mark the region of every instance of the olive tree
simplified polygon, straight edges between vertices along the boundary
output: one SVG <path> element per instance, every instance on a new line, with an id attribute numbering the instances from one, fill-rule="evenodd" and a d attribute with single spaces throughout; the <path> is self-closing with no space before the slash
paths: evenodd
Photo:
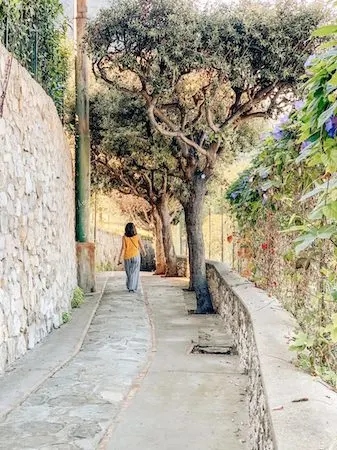
<path id="1" fill-rule="evenodd" d="M 156 243 L 156 273 L 164 273 L 168 276 L 177 276 L 177 263 L 171 228 L 171 222 L 176 212 L 176 204 L 173 200 L 174 180 L 170 174 L 174 172 L 175 161 L 170 152 L 170 139 L 164 139 L 150 126 L 144 106 L 137 99 L 125 98 L 114 90 L 102 89 L 91 98 L 92 161 L 92 177 L 93 185 L 106 191 L 117 190 L 126 195 L 131 195 L 146 200 L 151 207 L 151 218 L 154 224 Z"/>
<path id="2" fill-rule="evenodd" d="M 303 72 L 303 64 L 312 49 L 311 33 L 321 18 L 321 12 L 314 6 L 294 1 L 284 1 L 266 8 L 255 2 L 244 3 L 234 6 L 219 6 L 206 12 L 200 11 L 192 0 L 115 0 L 110 8 L 103 9 L 95 20 L 89 24 L 87 40 L 93 59 L 93 65 L 96 75 L 124 94 L 143 99 L 152 127 L 164 136 L 175 140 L 179 151 L 173 150 L 180 171 L 184 179 L 184 188 L 181 192 L 180 200 L 184 208 L 188 240 L 191 283 L 196 292 L 198 313 L 212 312 L 212 306 L 206 278 L 205 253 L 202 231 L 202 210 L 208 181 L 213 175 L 219 156 L 226 153 L 225 136 L 228 128 L 235 127 L 241 122 L 260 117 L 269 117 L 277 114 L 294 95 L 297 84 Z"/>

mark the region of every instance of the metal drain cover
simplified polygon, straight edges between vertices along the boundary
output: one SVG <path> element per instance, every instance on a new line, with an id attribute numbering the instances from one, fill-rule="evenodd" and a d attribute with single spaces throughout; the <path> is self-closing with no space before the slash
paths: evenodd
<path id="1" fill-rule="evenodd" d="M 196 344 L 195 346 L 194 344 L 190 352 L 190 353 L 195 354 L 204 354 L 223 355 L 230 355 L 232 352 L 232 347 L 215 346 L 211 345 L 207 346 L 208 345 L 200 345 Z"/>
<path id="2" fill-rule="evenodd" d="M 216 314 L 218 313 L 214 312 L 203 314 L 198 314 L 196 309 L 188 309 L 187 312 L 188 315 L 192 315 L 207 316 L 218 315 Z"/>

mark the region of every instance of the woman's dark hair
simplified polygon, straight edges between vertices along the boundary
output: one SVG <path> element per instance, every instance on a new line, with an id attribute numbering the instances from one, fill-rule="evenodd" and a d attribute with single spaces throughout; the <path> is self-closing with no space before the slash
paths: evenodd
<path id="1" fill-rule="evenodd" d="M 125 236 L 128 237 L 132 237 L 136 235 L 137 235 L 137 233 L 135 225 L 132 223 L 128 223 L 125 228 Z"/>

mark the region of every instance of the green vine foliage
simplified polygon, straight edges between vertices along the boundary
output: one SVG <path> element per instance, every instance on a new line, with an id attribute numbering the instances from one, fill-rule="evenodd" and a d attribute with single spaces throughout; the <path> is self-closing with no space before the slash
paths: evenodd
<path id="1" fill-rule="evenodd" d="M 63 11 L 61 0 L 0 0 L 0 38 L 2 42 L 15 56 L 20 62 L 36 79 L 53 99 L 60 115 L 63 116 L 63 108 L 69 63 L 69 57 L 70 53 L 66 38 L 67 34 L 67 25 Z"/>
<path id="2" fill-rule="evenodd" d="M 263 140 L 260 145 L 258 154 L 253 160 L 251 167 L 242 174 L 230 187 L 227 192 L 227 197 L 241 229 L 248 229 L 255 226 L 259 218 L 266 218 L 268 214 L 282 211 L 282 226 L 288 226 L 290 222 L 302 225 L 303 221 L 300 216 L 294 216 L 293 200 L 300 198 L 302 191 L 312 184 L 313 180 L 318 176 L 319 170 L 313 170 L 309 172 L 304 169 L 304 163 L 298 163 L 298 159 L 303 151 L 303 146 L 299 143 L 300 127 L 298 120 L 298 112 L 295 108 L 288 118 L 283 118 L 273 133 L 269 133 Z"/>
<path id="3" fill-rule="evenodd" d="M 274 131 L 262 141 L 260 150 L 249 169 L 228 189 L 227 196 L 238 224 L 241 242 L 250 249 L 245 255 L 250 255 L 250 259 L 242 264 L 251 264 L 251 279 L 277 296 L 289 311 L 294 314 L 302 328 L 290 348 L 298 352 L 301 365 L 337 387 L 337 277 L 336 273 L 337 257 L 336 246 L 337 236 L 337 51 L 329 42 L 321 52 L 307 63 L 308 78 L 304 87 L 306 98 Z M 325 27 L 315 33 L 321 37 L 332 31 L 332 27 Z"/>
<path id="4" fill-rule="evenodd" d="M 312 57 L 307 64 L 307 69 L 309 76 L 305 86 L 306 98 L 305 104 L 300 117 L 301 125 L 301 134 L 300 139 L 307 148 L 299 159 L 306 161 L 308 167 L 321 167 L 322 176 L 317 179 L 309 191 L 304 193 L 303 200 L 310 198 L 315 198 L 315 206 L 308 216 L 308 220 L 301 237 L 298 241 L 301 245 L 300 250 L 307 248 L 317 240 L 328 240 L 335 243 L 337 232 L 337 142 L 336 138 L 337 126 L 337 52 L 336 41 L 332 40 L 323 45 L 319 54 Z M 333 37 L 337 32 L 337 26 L 331 25 L 320 28 L 315 34 L 322 37 Z"/>

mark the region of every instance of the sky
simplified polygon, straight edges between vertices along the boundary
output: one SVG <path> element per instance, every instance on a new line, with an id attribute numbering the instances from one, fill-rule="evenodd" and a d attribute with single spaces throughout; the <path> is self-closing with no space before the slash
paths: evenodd
<path id="1" fill-rule="evenodd" d="M 109 6 L 111 4 L 112 0 L 88 0 L 88 14 L 91 18 L 95 16 L 96 15 L 100 8 Z M 69 18 L 73 18 L 74 16 L 74 0 L 61 0 L 65 8 L 66 13 Z M 218 0 L 198 0 L 201 6 L 205 6 L 209 4 L 213 3 Z M 229 3 L 233 1 L 234 0 L 220 0 L 224 3 Z"/>
<path id="2" fill-rule="evenodd" d="M 111 0 L 88 0 L 88 14 L 90 18 L 94 17 L 101 8 L 104 7 L 108 6 L 111 2 Z M 73 18 L 74 16 L 74 0 L 61 0 L 64 6 L 66 14 L 69 18 Z"/>
<path id="3" fill-rule="evenodd" d="M 88 17 L 93 18 L 102 7 L 106 7 L 110 5 L 113 0 L 88 0 Z M 74 15 L 74 0 L 61 0 L 65 8 L 65 12 L 70 19 L 73 19 Z M 209 6 L 220 1 L 222 3 L 232 3 L 236 0 L 197 0 L 201 7 Z M 316 0 L 303 0 L 307 3 L 311 3 Z M 276 1 L 278 0 L 273 0 Z"/>

